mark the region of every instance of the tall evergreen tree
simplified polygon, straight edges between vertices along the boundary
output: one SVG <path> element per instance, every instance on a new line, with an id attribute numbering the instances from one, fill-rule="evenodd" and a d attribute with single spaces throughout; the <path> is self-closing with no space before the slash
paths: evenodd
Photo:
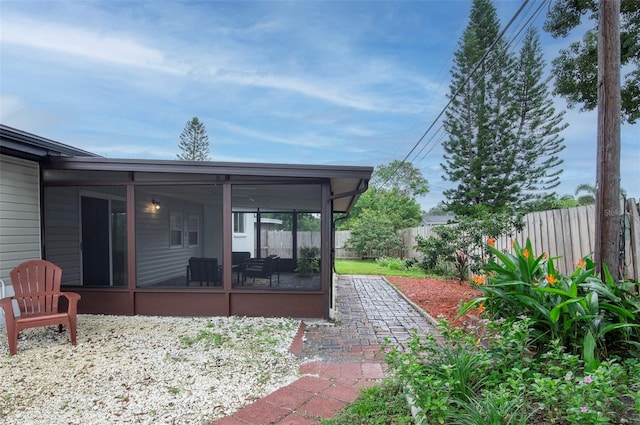
<path id="1" fill-rule="evenodd" d="M 179 147 L 182 152 L 177 155 L 177 159 L 181 160 L 206 161 L 210 159 L 209 148 L 209 141 L 204 124 L 196 117 L 194 117 L 187 122 L 183 131 L 180 136 L 180 142 Z"/>
<path id="2" fill-rule="evenodd" d="M 472 215 L 486 210 L 519 209 L 531 200 L 538 200 L 559 184 L 561 159 L 557 155 L 565 148 L 560 133 L 566 126 L 562 123 L 563 115 L 555 110 L 547 88 L 548 80 L 543 77 L 545 66 L 537 32 L 533 29 L 528 29 L 519 55 L 510 54 L 503 40 L 495 41 L 501 27 L 491 0 L 474 0 L 468 25 L 464 32 L 455 55 L 450 88 L 451 107 L 447 110 L 444 126 L 449 136 L 444 145 L 445 154 L 442 166 L 446 174 L 445 178 L 458 184 L 445 192 L 447 209 L 459 215 Z M 486 53 L 485 58 L 472 76 L 468 76 Z"/>
<path id="3" fill-rule="evenodd" d="M 470 20 L 459 43 L 459 47 L 455 54 L 450 91 L 451 105 L 446 114 L 444 126 L 449 136 L 444 145 L 445 162 L 442 166 L 446 174 L 444 178 L 458 184 L 445 192 L 448 210 L 460 215 L 471 215 L 479 204 L 493 209 L 499 209 L 514 203 L 518 198 L 519 187 L 518 178 L 515 174 L 515 151 L 509 148 L 514 143 L 514 115 L 513 102 L 509 101 L 511 91 L 511 76 L 507 71 L 511 69 L 513 60 L 507 53 L 506 45 L 502 40 L 496 41 L 500 27 L 495 8 L 489 0 L 474 0 L 470 15 Z M 486 56 L 473 75 L 468 77 L 486 52 Z"/>
<path id="4" fill-rule="evenodd" d="M 563 121 L 564 111 L 557 112 L 548 89 L 551 77 L 544 78 L 545 63 L 540 45 L 538 32 L 532 26 L 526 32 L 515 70 L 514 100 L 518 109 L 517 146 L 517 159 L 516 170 L 527 170 L 521 173 L 521 202 L 547 197 L 552 198 L 556 195 L 551 191 L 560 184 L 561 166 L 562 162 L 558 155 L 565 147 L 560 132 L 568 126 Z"/>

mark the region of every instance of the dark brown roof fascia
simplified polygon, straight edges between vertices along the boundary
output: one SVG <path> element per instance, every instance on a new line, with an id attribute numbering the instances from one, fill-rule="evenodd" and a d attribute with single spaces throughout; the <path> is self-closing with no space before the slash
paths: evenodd
<path id="1" fill-rule="evenodd" d="M 51 156 L 58 156 L 63 155 L 81 157 L 97 157 L 96 154 L 76 148 L 20 130 L 1 124 L 0 125 L 0 147 L 3 151 L 10 152 L 18 157 L 21 153 L 31 158 L 43 158 Z"/>
<path id="2" fill-rule="evenodd" d="M 52 159 L 51 168 L 55 169 L 74 170 L 107 171 L 125 171 L 157 173 L 217 174 L 222 175 L 271 176 L 330 178 L 369 179 L 373 171 L 373 167 L 354 166 L 312 165 L 290 164 L 244 163 L 164 160 L 114 159 L 98 157 L 66 158 L 61 157 Z"/>

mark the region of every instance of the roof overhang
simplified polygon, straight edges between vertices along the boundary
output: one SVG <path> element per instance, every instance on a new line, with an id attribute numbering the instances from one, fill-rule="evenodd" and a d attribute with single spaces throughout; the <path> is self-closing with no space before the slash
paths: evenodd
<path id="1" fill-rule="evenodd" d="M 83 150 L 48 139 L 23 131 L 1 124 L 0 125 L 0 152 L 9 155 L 35 161 L 41 161 L 50 157 L 61 156 L 92 157 L 96 157 L 97 155 Z"/>
<path id="2" fill-rule="evenodd" d="M 166 160 L 118 159 L 99 157 L 55 157 L 46 168 L 50 170 L 67 171 L 74 171 L 87 176 L 85 180 L 100 173 L 116 177 L 120 175 L 124 179 L 129 179 L 133 176 L 134 181 L 165 181 L 183 184 L 212 183 L 221 183 L 227 181 L 234 183 L 267 184 L 291 184 L 317 183 L 329 181 L 334 212 L 348 212 L 355 203 L 359 195 L 366 190 L 373 171 L 373 167 L 352 166 L 256 163 L 246 163 Z"/>

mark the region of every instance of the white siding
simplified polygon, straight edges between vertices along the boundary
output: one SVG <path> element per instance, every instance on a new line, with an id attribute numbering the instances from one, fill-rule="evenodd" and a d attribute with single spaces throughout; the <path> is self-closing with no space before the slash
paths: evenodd
<path id="1" fill-rule="evenodd" d="M 252 253 L 252 256 L 255 256 L 255 237 L 256 215 L 253 213 L 245 213 L 245 233 L 240 234 L 234 233 L 232 243 L 232 251 L 247 252 Z"/>
<path id="2" fill-rule="evenodd" d="M 6 286 L 0 289 L 0 296 L 13 296 L 13 291 L 9 276 L 11 270 L 23 261 L 35 258 L 41 258 L 39 184 L 39 163 L 16 158 L 0 154 L 0 278 Z M 0 329 L 5 326 L 4 312 L 0 311 Z M 17 305 L 14 305 L 14 309 L 17 313 Z"/>
<path id="3" fill-rule="evenodd" d="M 11 269 L 25 260 L 36 258 L 41 258 L 40 223 L 39 167 L 38 163 L 0 154 L 0 278 L 9 284 L 9 274 Z"/>
<path id="4" fill-rule="evenodd" d="M 204 247 L 209 243 L 203 240 L 199 247 L 188 247 L 186 236 L 187 227 L 186 221 L 189 214 L 200 216 L 203 225 L 203 206 L 200 204 L 163 197 L 155 195 L 155 199 L 161 203 L 161 207 L 158 211 L 152 210 L 150 202 L 151 196 L 145 194 L 141 189 L 136 192 L 136 220 L 137 286 L 147 286 L 164 280 L 186 275 L 186 266 L 191 256 L 202 257 L 205 251 Z M 170 248 L 169 216 L 170 212 L 182 213 L 183 217 L 183 232 L 184 246 L 179 248 Z M 219 265 L 223 259 L 218 257 Z M 222 232 L 217 232 L 219 236 Z"/>

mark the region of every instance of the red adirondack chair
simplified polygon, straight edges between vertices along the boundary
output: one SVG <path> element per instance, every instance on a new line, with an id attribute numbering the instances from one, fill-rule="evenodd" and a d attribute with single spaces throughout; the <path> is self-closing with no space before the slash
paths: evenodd
<path id="1" fill-rule="evenodd" d="M 71 344 L 76 345 L 76 323 L 77 305 L 80 295 L 76 293 L 60 291 L 62 269 L 53 263 L 43 260 L 29 260 L 15 267 L 10 273 L 11 280 L 15 294 L 13 297 L 0 299 L 0 307 L 4 310 L 8 337 L 9 351 L 11 355 L 16 354 L 18 334 L 23 329 L 53 325 L 59 325 L 60 332 L 65 324 L 69 329 Z M 60 296 L 66 297 L 68 301 L 68 308 L 66 312 L 59 312 L 58 303 Z M 15 317 L 11 300 L 16 300 L 19 307 L 20 317 Z"/>

